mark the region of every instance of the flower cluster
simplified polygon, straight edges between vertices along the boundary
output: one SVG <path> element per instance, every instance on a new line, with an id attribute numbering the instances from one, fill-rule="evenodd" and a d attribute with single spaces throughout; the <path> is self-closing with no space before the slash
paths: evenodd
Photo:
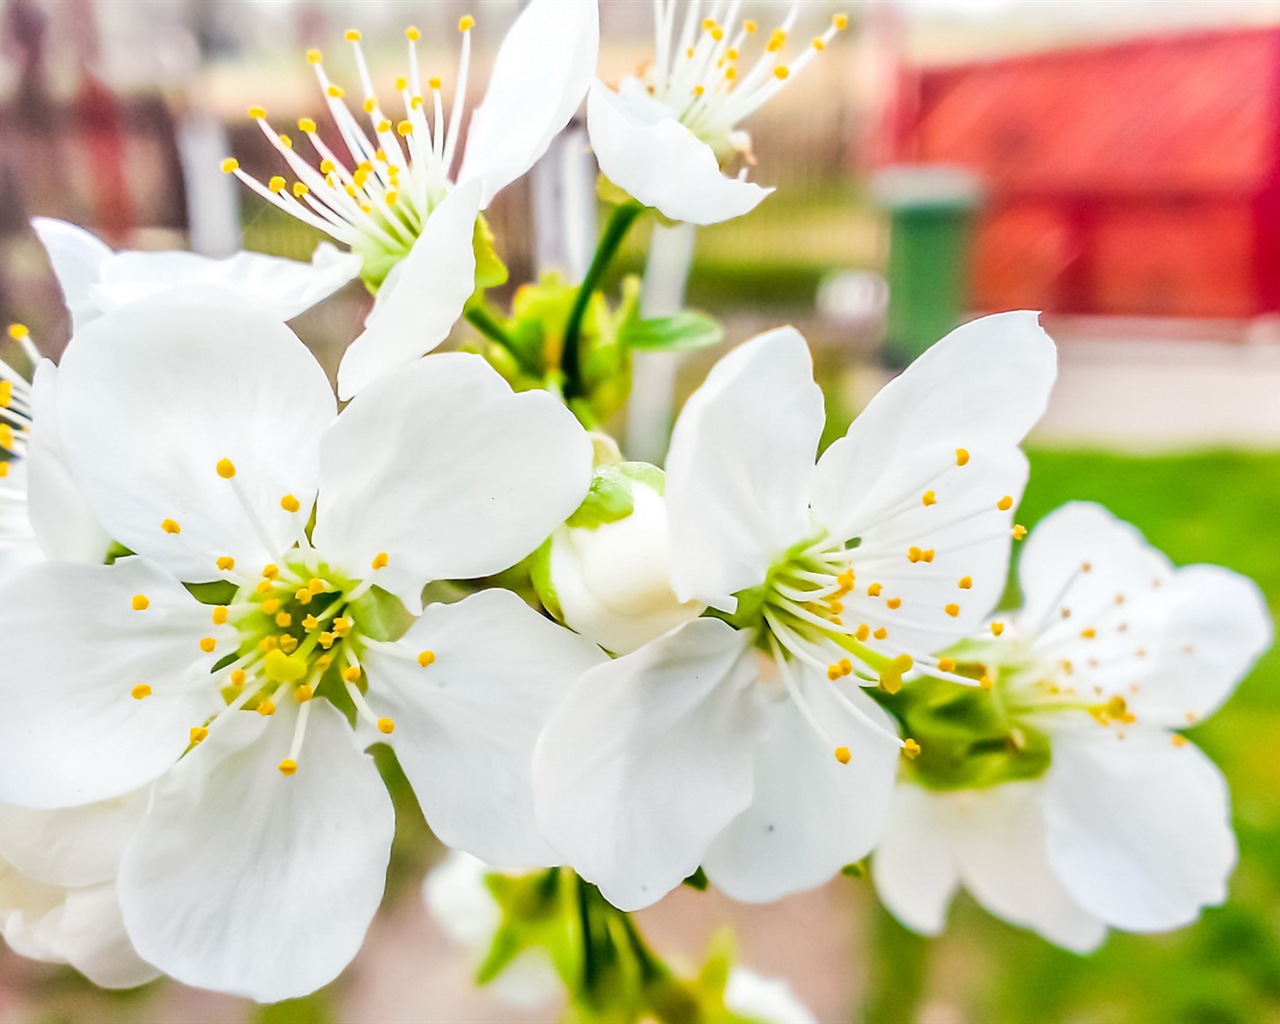
<path id="1" fill-rule="evenodd" d="M 623 233 L 647 211 L 701 225 L 748 212 L 768 194 L 733 171 L 751 152 L 738 122 L 774 96 L 847 26 L 839 15 L 796 53 L 797 3 L 771 34 L 723 2 L 678 18 L 673 0 L 656 0 L 654 63 L 613 90 L 596 80 L 597 6 L 587 0 L 532 0 L 501 44 L 486 96 L 464 129 L 473 17 L 462 18 L 459 78 L 452 90 L 420 71 L 419 29 L 408 29 L 407 65 L 385 105 L 353 30 L 354 100 L 310 51 L 331 123 L 297 122 L 312 154 L 251 109 L 295 181 L 223 165 L 265 200 L 332 237 L 307 264 L 244 252 L 221 262 L 186 253 L 115 252 L 71 224 L 36 221 L 74 322 L 73 338 L 56 367 L 14 326 L 30 374 L 0 364 L 0 657 L 0 930 L 20 953 L 73 964 L 101 985 L 132 986 L 159 974 L 266 1002 L 309 993 L 334 979 L 355 956 L 382 899 L 396 816 L 382 773 L 397 761 L 436 837 L 456 853 L 426 887 L 430 905 L 516 1000 L 540 999 L 557 986 L 591 1019 L 812 1020 L 785 988 L 737 967 L 722 943 L 697 974 L 668 967 L 640 937 L 629 915 L 685 883 L 763 902 L 820 885 L 868 856 L 880 898 L 910 928 L 937 933 L 961 884 L 994 912 L 1074 950 L 1094 947 L 1109 927 L 1148 932 L 1180 926 L 1223 897 L 1235 850 L 1222 775 L 1179 731 L 1217 709 L 1272 638 L 1263 600 L 1251 582 L 1217 567 L 1177 568 L 1096 505 L 1068 505 L 1037 526 L 1018 563 L 1022 608 L 1000 613 L 1029 466 L 1019 446 L 1045 408 L 1056 374 L 1056 349 L 1032 312 L 999 313 L 958 327 L 885 387 L 824 451 L 825 408 L 805 338 L 783 326 L 729 350 L 682 408 L 663 468 L 625 460 L 599 421 L 627 395 L 630 353 L 716 344 L 721 331 L 703 314 L 642 318 L 632 280 L 612 303 L 601 283 Z M 616 209 L 586 280 L 526 283 L 505 314 L 484 293 L 507 274 L 482 213 L 492 196 L 530 169 L 585 100 L 592 146 Z M 287 321 L 359 276 L 376 298 L 345 353 L 335 388 Z M 463 317 L 480 333 L 452 352 L 435 352 Z"/>

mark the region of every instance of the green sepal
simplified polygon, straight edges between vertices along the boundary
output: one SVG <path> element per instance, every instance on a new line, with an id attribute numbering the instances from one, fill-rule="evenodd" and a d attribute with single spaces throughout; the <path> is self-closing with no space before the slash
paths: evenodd
<path id="1" fill-rule="evenodd" d="M 669 316 L 629 320 L 621 325 L 618 336 L 621 343 L 631 350 L 656 351 L 690 351 L 715 345 L 723 341 L 724 333 L 719 323 L 707 314 L 691 310 L 684 310 Z"/>
<path id="2" fill-rule="evenodd" d="M 414 620 L 399 598 L 378 586 L 372 586 L 369 591 L 353 602 L 350 607 L 364 634 L 375 641 L 393 641 L 402 637 Z"/>
<path id="3" fill-rule="evenodd" d="M 497 253 L 494 234 L 485 216 L 483 213 L 477 215 L 473 236 L 473 247 L 476 264 L 476 288 L 480 291 L 505 284 L 509 278 L 509 270 Z"/>
<path id="4" fill-rule="evenodd" d="M 604 524 L 618 521 L 627 517 L 634 511 L 635 505 L 631 490 L 631 481 L 615 466 L 596 467 L 588 493 L 578 508 L 566 519 L 566 525 L 571 528 L 584 529 L 594 529 Z"/>
<path id="5" fill-rule="evenodd" d="M 636 462 L 624 462 L 617 465 L 618 471 L 628 478 L 649 488 L 660 496 L 665 495 L 665 472 L 658 467 L 648 463 L 635 461 Z"/>
<path id="6" fill-rule="evenodd" d="M 601 172 L 596 178 L 596 191 L 599 198 L 606 203 L 619 206 L 637 202 L 628 192 L 614 183 Z"/>
<path id="7" fill-rule="evenodd" d="M 683 880 L 682 884 L 691 888 L 697 891 L 706 891 L 709 885 L 709 881 L 703 868 L 700 865 L 693 874 Z"/>
<path id="8" fill-rule="evenodd" d="M 192 583 L 184 584 L 186 588 L 200 603 L 208 605 L 229 605 L 234 598 L 238 588 L 234 583 L 224 580 L 217 580 L 203 583 Z"/>
<path id="9" fill-rule="evenodd" d="M 529 569 L 532 585 L 545 610 L 559 622 L 564 623 L 563 612 L 551 576 L 551 551 L 554 534 L 543 542 L 530 558 Z"/>
<path id="10" fill-rule="evenodd" d="M 110 565 L 119 559 L 131 556 L 136 553 L 117 541 L 112 541 L 104 557 L 104 564 Z"/>

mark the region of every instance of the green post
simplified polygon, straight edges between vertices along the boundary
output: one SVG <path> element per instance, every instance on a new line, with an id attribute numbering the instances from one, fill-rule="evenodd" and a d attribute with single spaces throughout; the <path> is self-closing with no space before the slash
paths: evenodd
<path id="1" fill-rule="evenodd" d="M 969 306 L 969 276 L 973 215 L 981 199 L 978 177 L 963 168 L 938 165 L 901 165 L 879 171 L 872 183 L 872 193 L 879 206 L 889 214 L 890 226 L 888 267 L 889 301 L 884 351 L 889 362 L 903 367 L 957 325 Z"/>

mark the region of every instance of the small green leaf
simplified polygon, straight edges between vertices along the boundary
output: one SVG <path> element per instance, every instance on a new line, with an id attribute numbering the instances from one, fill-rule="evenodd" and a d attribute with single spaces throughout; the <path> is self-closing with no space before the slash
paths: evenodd
<path id="1" fill-rule="evenodd" d="M 688 351 L 715 345 L 723 340 L 723 332 L 718 322 L 708 315 L 690 310 L 685 310 L 670 316 L 631 321 L 623 324 L 619 333 L 620 341 L 629 348 L 653 351 Z"/>

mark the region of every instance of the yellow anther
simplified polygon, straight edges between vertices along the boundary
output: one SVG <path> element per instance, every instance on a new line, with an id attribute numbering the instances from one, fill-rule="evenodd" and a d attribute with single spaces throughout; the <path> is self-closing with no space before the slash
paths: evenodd
<path id="1" fill-rule="evenodd" d="M 420 95 L 415 95 L 411 100 L 410 107 L 414 110 L 421 110 L 425 103 L 425 99 Z"/>
<path id="2" fill-rule="evenodd" d="M 914 665 L 914 661 L 911 655 L 904 653 L 895 657 L 892 663 L 893 668 L 900 673 L 904 673 L 911 670 Z"/>
<path id="3" fill-rule="evenodd" d="M 373 97 L 367 97 L 363 102 L 362 106 L 365 113 L 369 114 L 373 113 L 377 106 L 377 100 Z"/>
<path id="4" fill-rule="evenodd" d="M 166 518 L 161 524 L 161 529 L 166 533 L 173 535 L 181 534 L 181 526 L 173 519 Z"/>
<path id="5" fill-rule="evenodd" d="M 266 111 L 262 106 L 256 104 L 249 106 L 247 114 L 250 119 L 262 119 L 266 117 Z"/>
<path id="6" fill-rule="evenodd" d="M 903 742 L 903 754 L 910 759 L 915 759 L 921 752 L 921 747 L 914 739 L 908 738 Z"/>
<path id="7" fill-rule="evenodd" d="M 206 653 L 211 653 L 215 650 L 217 642 L 215 638 L 209 637 L 204 637 L 199 642 L 199 646 L 202 651 Z"/>
<path id="8" fill-rule="evenodd" d="M 18 341 L 30 336 L 30 329 L 24 324 L 15 322 L 9 325 L 7 329 L 8 336 L 13 340 Z"/>
<path id="9" fill-rule="evenodd" d="M 1008 511 L 1013 505 L 1013 497 L 1006 495 L 997 502 L 997 508 L 1001 511 Z"/>
<path id="10" fill-rule="evenodd" d="M 907 556 L 908 560 L 914 564 L 919 562 L 923 556 L 923 552 L 921 548 L 913 545 L 908 549 Z"/>
<path id="11" fill-rule="evenodd" d="M 398 76 L 395 80 L 395 89 L 398 91 L 403 91 L 407 88 L 408 80 L 403 76 Z"/>
<path id="12" fill-rule="evenodd" d="M 278 769 L 284 777 L 290 777 L 297 773 L 297 764 L 295 760 L 287 758 L 279 762 Z"/>
<path id="13" fill-rule="evenodd" d="M 286 654 L 291 654 L 298 648 L 298 640 L 294 637 L 290 635 L 284 635 L 279 638 L 279 649 Z"/>
<path id="14" fill-rule="evenodd" d="M 313 577 L 308 580 L 307 587 L 308 592 L 313 595 L 319 594 L 328 589 L 328 584 L 322 579 L 317 577 Z"/>
<path id="15" fill-rule="evenodd" d="M 882 590 L 882 586 L 879 582 L 874 582 L 867 587 L 867 595 L 870 597 L 876 597 L 880 596 Z"/>
<path id="16" fill-rule="evenodd" d="M 263 613 L 269 616 L 275 615 L 281 606 L 281 600 L 277 598 L 271 598 L 263 602 L 262 607 Z"/>
<path id="17" fill-rule="evenodd" d="M 396 204 L 398 200 L 398 193 L 394 191 L 388 191 L 384 197 L 384 201 L 388 206 L 392 206 Z"/>
<path id="18" fill-rule="evenodd" d="M 957 617 L 960 613 L 960 608 L 958 604 L 950 603 L 943 608 L 946 614 L 951 617 Z"/>
<path id="19" fill-rule="evenodd" d="M 851 569 L 846 569 L 837 575 L 836 580 L 839 586 L 847 590 L 851 590 L 855 581 L 855 575 Z"/>
<path id="20" fill-rule="evenodd" d="M 1172 745 L 1179 748 L 1185 746 L 1188 741 L 1186 737 L 1180 734 L 1174 734 L 1171 738 Z"/>
<path id="21" fill-rule="evenodd" d="M 441 78 L 432 76 L 428 81 L 429 88 L 434 91 L 439 91 L 442 86 Z"/>
<path id="22" fill-rule="evenodd" d="M 281 628 L 287 628 L 292 625 L 292 618 L 291 614 L 285 611 L 280 611 L 275 616 L 276 625 Z"/>
<path id="23" fill-rule="evenodd" d="M 985 674 L 980 677 L 979 684 L 982 689 L 991 689 L 994 684 L 992 679 L 987 675 Z"/>
<path id="24" fill-rule="evenodd" d="M 953 659 L 944 657 L 938 660 L 938 670 L 947 673 L 955 672 L 956 664 Z"/>
<path id="25" fill-rule="evenodd" d="M 270 592 L 273 588 L 272 582 L 266 579 L 259 581 L 255 587 L 255 592 L 259 594 L 264 594 Z"/>
<path id="26" fill-rule="evenodd" d="M 936 504 L 937 500 L 934 490 L 927 490 L 922 496 L 922 504 L 927 507 Z"/>
<path id="27" fill-rule="evenodd" d="M 1004 625 L 1000 622 L 991 622 L 990 629 L 994 637 L 1000 637 L 1004 630 Z"/>
<path id="28" fill-rule="evenodd" d="M 358 666 L 351 666 L 342 670 L 341 675 L 344 682 L 350 683 L 354 683 L 358 682 L 362 675 L 361 670 Z"/>
<path id="29" fill-rule="evenodd" d="M 421 31 L 415 26 L 410 26 L 405 29 L 406 39 L 412 42 L 420 41 L 421 37 Z"/>
<path id="30" fill-rule="evenodd" d="M 278 139 L 285 148 L 293 149 L 293 141 L 291 137 L 282 133 L 278 135 Z"/>
<path id="31" fill-rule="evenodd" d="M 268 652 L 263 662 L 263 673 L 269 681 L 277 683 L 295 683 L 300 681 L 306 676 L 308 669 L 307 661 L 302 657 L 288 654 L 280 650 L 276 649 Z"/>
<path id="32" fill-rule="evenodd" d="M 814 37 L 811 44 L 814 50 L 819 51 L 819 52 L 825 50 L 826 46 L 826 42 L 820 37 Z"/>
<path id="33" fill-rule="evenodd" d="M 231 673 L 230 680 L 230 684 L 235 687 L 240 687 L 244 685 L 247 680 L 247 675 L 245 671 L 240 669 L 236 669 Z"/>
<path id="34" fill-rule="evenodd" d="M 297 497 L 291 494 L 286 494 L 281 498 L 280 503 L 281 507 L 287 512 L 291 513 L 295 513 L 299 511 L 301 507 L 301 503 Z"/>
<path id="35" fill-rule="evenodd" d="M 1026 527 L 1020 524 L 1014 524 L 1011 532 L 1014 540 L 1017 541 L 1024 539 L 1028 532 Z"/>
<path id="36" fill-rule="evenodd" d="M 261 575 L 264 579 L 273 580 L 279 576 L 279 567 L 273 563 L 269 563 L 262 568 Z"/>
<path id="37" fill-rule="evenodd" d="M 345 90 L 341 87 L 335 84 L 330 84 L 326 91 L 328 96 L 332 98 L 339 99 L 345 97 Z"/>
<path id="38" fill-rule="evenodd" d="M 4 462 L 0 462 L 0 479 L 6 478 L 9 474 L 9 469 L 10 463 L 6 461 Z"/>
<path id="39" fill-rule="evenodd" d="M 411 122 L 407 120 L 401 120 L 397 126 L 397 133 L 403 137 L 407 137 L 413 133 L 413 126 Z"/>
<path id="40" fill-rule="evenodd" d="M 692 93 L 695 97 L 700 97 L 704 95 L 705 89 L 701 84 L 693 86 Z"/>
<path id="41" fill-rule="evenodd" d="M 332 655 L 325 654 L 319 657 L 314 663 L 314 667 L 317 672 L 323 672 L 328 669 L 332 662 Z"/>
<path id="42" fill-rule="evenodd" d="M 842 13 L 838 13 L 833 16 L 832 23 L 837 30 L 844 30 L 848 24 L 848 18 L 847 14 Z"/>
<path id="43" fill-rule="evenodd" d="M 313 615 L 308 614 L 302 621 L 303 627 L 308 630 L 314 630 L 319 624 L 319 620 Z"/>
<path id="44" fill-rule="evenodd" d="M 358 168 L 352 175 L 353 184 L 358 188 L 363 188 L 370 175 L 370 171 L 363 168 Z"/>
<path id="45" fill-rule="evenodd" d="M 435 662 L 436 657 L 433 651 L 429 650 L 423 650 L 418 656 L 417 661 L 420 666 L 426 668 Z"/>
<path id="46" fill-rule="evenodd" d="M 393 126 L 391 121 L 385 118 L 377 124 L 376 131 L 379 133 L 384 133 L 390 131 Z"/>
<path id="47" fill-rule="evenodd" d="M 148 609 L 150 605 L 149 599 L 143 594 L 134 594 L 131 600 L 131 605 L 134 611 L 142 611 Z"/>
<path id="48" fill-rule="evenodd" d="M 235 158 L 225 158 L 220 165 L 222 171 L 227 174 L 233 173 L 238 170 L 240 165 Z"/>
<path id="49" fill-rule="evenodd" d="M 312 599 L 313 595 L 310 590 L 304 587 L 297 590 L 294 594 L 295 600 L 304 605 L 309 604 Z"/>
<path id="50" fill-rule="evenodd" d="M 309 193 L 310 190 L 308 186 L 301 182 L 295 182 L 292 188 L 293 195 L 297 198 L 301 198 Z"/>
<path id="51" fill-rule="evenodd" d="M 146 684 L 139 683 L 132 688 L 130 692 L 133 699 L 141 701 L 152 694 L 152 688 Z"/>
<path id="52" fill-rule="evenodd" d="M 386 567 L 389 562 L 389 555 L 385 552 L 381 552 L 374 557 L 371 562 L 372 569 L 379 570 Z"/>
<path id="53" fill-rule="evenodd" d="M 871 634 L 871 629 L 866 623 L 860 624 L 854 634 L 855 638 L 860 642 L 865 642 Z"/>
<path id="54" fill-rule="evenodd" d="M 736 80 L 737 74 L 737 68 L 730 66 L 725 69 L 724 76 L 727 81 L 732 81 Z"/>
<path id="55" fill-rule="evenodd" d="M 474 16 L 466 15 L 459 20 L 458 26 L 458 30 L 465 33 L 474 27 L 476 23 Z"/>
<path id="56" fill-rule="evenodd" d="M 380 732 L 384 734 L 390 734 L 394 732 L 395 728 L 395 724 L 392 718 L 384 717 L 378 719 L 377 726 Z"/>
<path id="57" fill-rule="evenodd" d="M 834 663 L 828 666 L 827 675 L 829 681 L 834 681 L 842 677 L 843 674 L 838 664 Z"/>
<path id="58" fill-rule="evenodd" d="M 835 748 L 834 754 L 837 761 L 842 764 L 848 764 L 851 760 L 851 754 L 849 748 L 844 746 L 840 746 Z"/>
<path id="59" fill-rule="evenodd" d="M 957 448 L 955 454 L 955 463 L 959 468 L 964 466 L 970 461 L 970 454 L 968 450 L 963 448 Z"/>
<path id="60" fill-rule="evenodd" d="M 344 617 L 339 617 L 334 619 L 333 626 L 333 631 L 344 638 L 350 631 L 352 627 L 351 621 Z"/>
<path id="61" fill-rule="evenodd" d="M 333 160 L 326 158 L 320 162 L 319 168 L 322 174 L 327 175 L 331 173 L 336 169 L 336 165 Z"/>
<path id="62" fill-rule="evenodd" d="M 337 635 L 332 632 L 322 632 L 319 637 L 319 645 L 327 651 L 334 644 L 337 639 Z"/>
<path id="63" fill-rule="evenodd" d="M 304 684 L 297 687 L 294 691 L 293 695 L 295 702 L 300 704 L 310 701 L 314 695 L 313 689 L 308 685 Z"/>
<path id="64" fill-rule="evenodd" d="M 353 29 L 349 29 L 344 32 L 344 39 L 349 42 L 359 42 L 362 38 L 360 31 Z"/>
<path id="65" fill-rule="evenodd" d="M 959 589 L 968 590 L 972 588 L 973 582 L 971 576 L 965 576 L 960 579 L 957 585 Z"/>
<path id="66" fill-rule="evenodd" d="M 935 550 L 931 548 L 929 549 L 924 549 L 921 554 L 921 560 L 929 564 L 934 560 L 935 554 Z"/>
<path id="67" fill-rule="evenodd" d="M 1096 629 L 1089 626 L 1088 628 L 1082 629 L 1080 634 L 1083 639 L 1092 639 L 1096 637 Z"/>
<path id="68" fill-rule="evenodd" d="M 886 606 L 892 610 L 896 610 L 902 606 L 902 600 L 898 597 L 894 597 L 886 600 Z"/>
<path id="69" fill-rule="evenodd" d="M 13 429 L 7 424 L 0 424 L 0 448 L 8 451 L 12 449 L 15 442 L 15 435 Z"/>
<path id="70" fill-rule="evenodd" d="M 322 62 L 323 56 L 320 50 L 312 48 L 307 51 L 306 56 L 307 61 L 312 64 L 318 64 Z"/>
<path id="71" fill-rule="evenodd" d="M 873 631 L 872 636 L 878 640 L 883 640 L 887 638 L 888 632 L 885 627 L 880 627 Z"/>
<path id="72" fill-rule="evenodd" d="M 9 380 L 0 381 L 0 408 L 8 408 L 12 403 L 13 383 Z"/>
<path id="73" fill-rule="evenodd" d="M 773 75 L 780 80 L 784 80 L 788 78 L 790 73 L 789 69 L 784 65 L 779 65 L 774 70 Z"/>
<path id="74" fill-rule="evenodd" d="M 258 714 L 264 717 L 272 716 L 276 710 L 275 704 L 270 700 L 264 700 L 256 708 Z"/>
<path id="75" fill-rule="evenodd" d="M 204 727 L 192 727 L 189 731 L 189 742 L 194 745 L 203 741 L 209 735 L 209 730 Z"/>
<path id="76" fill-rule="evenodd" d="M 758 31 L 758 25 L 754 20 L 748 19 L 743 22 L 743 30 L 748 34 L 753 34 Z"/>
<path id="77" fill-rule="evenodd" d="M 317 131 L 317 124 L 312 118 L 304 117 L 297 120 L 297 126 L 299 130 L 305 133 L 313 133 Z"/>

